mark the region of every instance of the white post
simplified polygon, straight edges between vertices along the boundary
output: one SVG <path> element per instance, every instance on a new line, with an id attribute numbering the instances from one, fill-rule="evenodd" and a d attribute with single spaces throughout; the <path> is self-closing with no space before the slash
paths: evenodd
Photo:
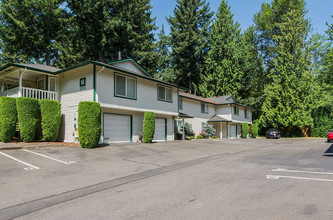
<path id="1" fill-rule="evenodd" d="M 22 72 L 23 71 L 19 70 L 19 92 L 18 90 L 19 97 L 22 97 Z"/>
<path id="2" fill-rule="evenodd" d="M 183 132 L 182 137 L 184 141 L 185 139 L 185 128 L 184 117 L 182 120 L 183 128 Z"/>
<path id="3" fill-rule="evenodd" d="M 1 86 L 1 92 L 4 92 L 5 87 L 4 86 L 4 81 Z"/>
<path id="4" fill-rule="evenodd" d="M 222 130 L 222 121 L 220 124 L 220 137 L 222 140 L 223 135 Z"/>

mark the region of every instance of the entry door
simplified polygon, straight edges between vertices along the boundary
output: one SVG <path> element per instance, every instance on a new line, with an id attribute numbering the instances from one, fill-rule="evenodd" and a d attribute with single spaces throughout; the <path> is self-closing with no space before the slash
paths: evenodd
<path id="1" fill-rule="evenodd" d="M 233 125 L 229 126 L 231 127 L 231 137 L 229 138 L 237 138 L 237 125 Z"/>
<path id="2" fill-rule="evenodd" d="M 131 140 L 131 116 L 129 115 L 124 115 L 108 114 L 104 114 L 104 130 L 103 128 L 104 134 L 104 143 L 115 142 L 130 142 Z"/>
<path id="3" fill-rule="evenodd" d="M 155 130 L 154 137 L 153 141 L 165 141 L 166 137 L 166 119 L 164 118 L 155 118 Z"/>

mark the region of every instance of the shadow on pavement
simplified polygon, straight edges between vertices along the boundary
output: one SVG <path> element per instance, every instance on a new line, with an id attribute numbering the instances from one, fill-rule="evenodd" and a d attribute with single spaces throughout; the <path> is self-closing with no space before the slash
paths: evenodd
<path id="1" fill-rule="evenodd" d="M 333 157 L 333 144 L 331 144 L 331 146 L 325 151 L 323 156 Z"/>

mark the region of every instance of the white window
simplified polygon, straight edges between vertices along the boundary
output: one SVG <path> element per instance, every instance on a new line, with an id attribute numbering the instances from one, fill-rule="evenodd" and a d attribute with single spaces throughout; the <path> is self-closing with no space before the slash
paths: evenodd
<path id="1" fill-rule="evenodd" d="M 209 112 L 208 108 L 208 104 L 204 103 L 201 103 L 201 113 L 203 113 L 208 114 Z"/>
<path id="2" fill-rule="evenodd" d="M 172 88 L 168 87 L 163 87 L 165 86 L 158 85 L 158 100 L 163 101 L 172 102 Z"/>
<path id="3" fill-rule="evenodd" d="M 178 106 L 179 110 L 182 110 L 183 108 L 183 101 L 182 97 L 179 97 L 178 102 Z"/>
<path id="4" fill-rule="evenodd" d="M 136 99 L 136 79 L 134 78 L 118 74 L 116 74 L 115 77 L 115 96 L 123 97 L 132 99 Z"/>
<path id="5" fill-rule="evenodd" d="M 245 110 L 245 118 L 248 119 L 249 117 L 249 112 L 246 108 Z"/>
<path id="6" fill-rule="evenodd" d="M 234 106 L 234 115 L 239 115 L 239 107 L 238 106 Z"/>

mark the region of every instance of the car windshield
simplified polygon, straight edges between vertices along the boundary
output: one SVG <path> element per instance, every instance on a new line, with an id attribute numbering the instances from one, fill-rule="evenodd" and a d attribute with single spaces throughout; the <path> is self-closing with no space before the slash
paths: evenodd
<path id="1" fill-rule="evenodd" d="M 269 131 L 278 131 L 278 130 L 274 128 L 270 128 L 270 129 L 267 130 Z"/>

